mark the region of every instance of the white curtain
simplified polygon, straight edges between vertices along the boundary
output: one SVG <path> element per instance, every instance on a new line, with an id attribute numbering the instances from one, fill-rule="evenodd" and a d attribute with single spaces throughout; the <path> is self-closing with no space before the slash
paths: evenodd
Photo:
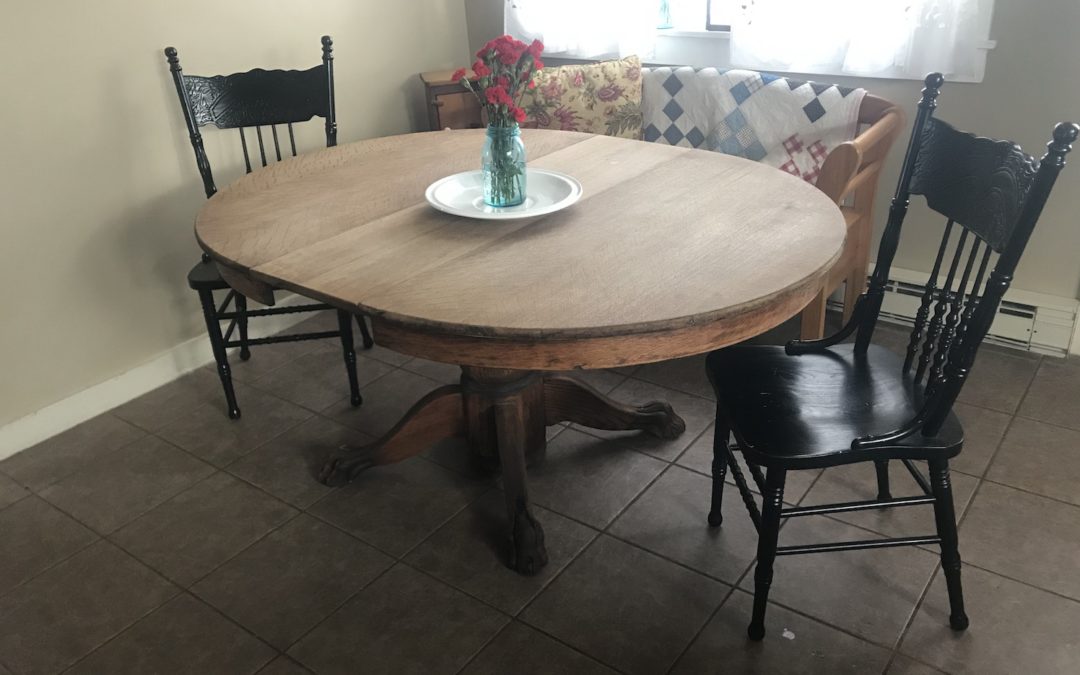
<path id="1" fill-rule="evenodd" d="M 970 80 L 977 77 L 983 55 L 981 51 L 989 29 L 988 20 L 993 0 L 773 0 L 746 0 L 737 10 L 732 22 L 731 63 L 737 67 L 817 74 L 843 74 L 919 78 L 929 72 L 938 71 L 957 78 Z"/>
<path id="2" fill-rule="evenodd" d="M 644 58 L 653 54 L 660 6 L 659 0 L 506 0 L 505 32 L 518 38 L 526 40 L 539 39 L 543 41 L 546 53 L 563 53 L 584 58 L 612 55 L 627 56 L 634 54 Z"/>

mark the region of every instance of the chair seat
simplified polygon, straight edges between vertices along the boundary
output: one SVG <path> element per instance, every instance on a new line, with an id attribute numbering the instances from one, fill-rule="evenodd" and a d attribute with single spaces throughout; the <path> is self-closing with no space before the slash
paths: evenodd
<path id="1" fill-rule="evenodd" d="M 850 447 L 854 438 L 882 434 L 904 426 L 916 415 L 922 401 L 922 385 L 914 385 L 911 376 L 902 375 L 902 358 L 882 346 L 871 345 L 864 356 L 856 357 L 853 344 L 841 344 L 817 353 L 789 355 L 779 346 L 738 346 L 713 352 L 707 357 L 707 369 L 720 405 L 745 456 L 756 464 L 792 469 L 824 467 L 878 459 L 927 459 L 952 457 L 959 453 L 964 438 L 961 425 L 952 412 L 937 435 L 932 438 L 917 434 L 889 446 L 855 450 Z"/>
<path id="2" fill-rule="evenodd" d="M 220 273 L 216 264 L 212 261 L 199 261 L 189 272 L 187 277 L 190 288 L 197 290 L 203 289 L 218 290 L 229 288 L 228 284 L 224 281 Z"/>

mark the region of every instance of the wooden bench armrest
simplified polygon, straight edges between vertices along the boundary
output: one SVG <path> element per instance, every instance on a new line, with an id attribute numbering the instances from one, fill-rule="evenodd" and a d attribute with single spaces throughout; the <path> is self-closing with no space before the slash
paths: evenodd
<path id="1" fill-rule="evenodd" d="M 905 123 L 904 112 L 892 103 L 878 97 L 867 95 L 860 110 L 859 122 L 871 125 L 854 139 L 834 148 L 824 162 L 816 185 L 838 204 L 850 194 L 870 182 L 876 182 L 885 157 Z"/>

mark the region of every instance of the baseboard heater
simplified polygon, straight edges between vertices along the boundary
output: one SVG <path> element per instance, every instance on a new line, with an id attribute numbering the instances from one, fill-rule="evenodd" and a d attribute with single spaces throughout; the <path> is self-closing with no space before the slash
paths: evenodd
<path id="1" fill-rule="evenodd" d="M 1080 301 L 1016 289 L 1009 289 L 1000 305 L 985 342 L 1026 351 L 1061 357 L 1068 354 L 1080 310 Z M 892 268 L 882 306 L 881 319 L 899 325 L 912 326 L 925 289 L 927 274 L 903 269 Z M 829 303 L 831 308 L 842 309 L 842 295 L 834 294 Z"/>

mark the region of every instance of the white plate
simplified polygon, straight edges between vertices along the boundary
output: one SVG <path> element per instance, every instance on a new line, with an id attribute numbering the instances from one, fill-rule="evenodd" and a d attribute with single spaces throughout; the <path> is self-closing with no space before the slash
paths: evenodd
<path id="1" fill-rule="evenodd" d="M 425 192 L 426 199 L 436 209 L 448 213 L 469 218 L 499 220 L 530 218 L 552 213 L 568 207 L 577 201 L 582 194 L 582 186 L 576 179 L 561 173 L 544 169 L 527 168 L 526 199 L 522 204 L 512 207 L 490 207 L 483 202 L 483 179 L 481 171 L 464 172 L 443 178 L 430 185 Z"/>

